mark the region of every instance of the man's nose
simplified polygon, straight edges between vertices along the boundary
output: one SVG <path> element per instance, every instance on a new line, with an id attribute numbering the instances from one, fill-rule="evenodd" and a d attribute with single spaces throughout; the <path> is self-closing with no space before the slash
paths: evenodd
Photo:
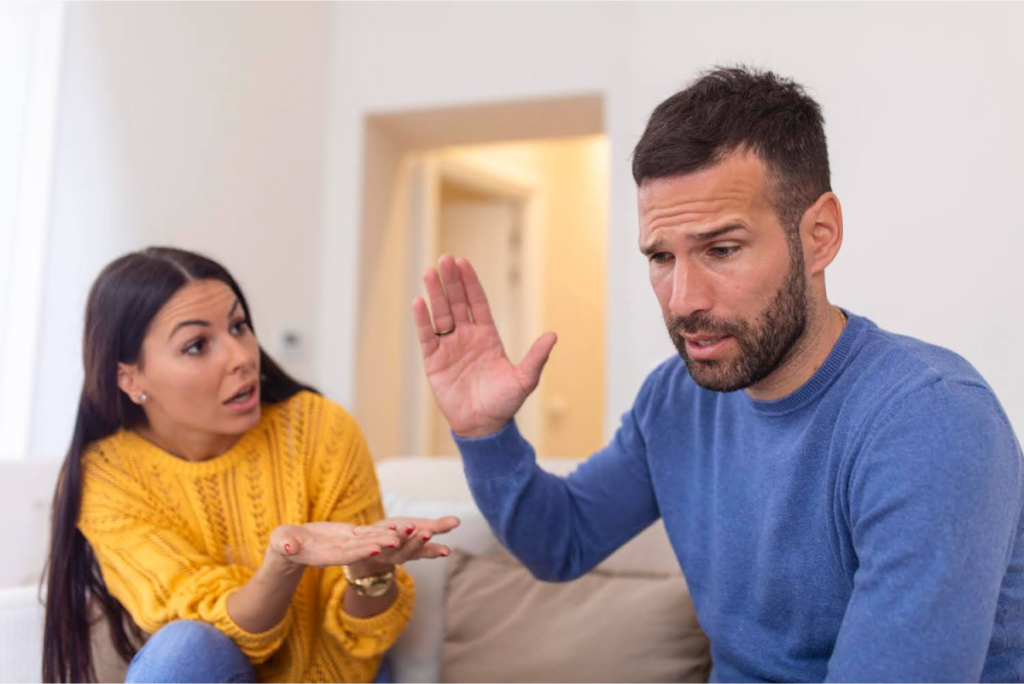
<path id="1" fill-rule="evenodd" d="M 710 289 L 697 270 L 687 264 L 677 261 L 673 273 L 673 285 L 669 305 L 670 313 L 678 317 L 686 317 L 698 311 L 711 309 Z"/>

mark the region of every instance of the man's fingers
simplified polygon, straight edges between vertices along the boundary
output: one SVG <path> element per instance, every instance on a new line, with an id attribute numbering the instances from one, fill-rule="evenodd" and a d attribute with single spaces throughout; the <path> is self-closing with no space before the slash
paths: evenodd
<path id="1" fill-rule="evenodd" d="M 433 268 L 429 268 L 424 272 L 423 279 L 429 297 L 430 309 L 433 314 L 433 322 L 435 331 L 441 332 L 451 330 L 454 326 L 454 320 L 448 300 L 441 283 L 441 278 L 437 270 Z"/>
<path id="2" fill-rule="evenodd" d="M 457 266 L 455 260 L 451 255 L 443 254 L 439 260 L 439 269 L 443 285 L 452 314 L 455 325 L 468 324 L 470 320 L 470 312 L 466 289 L 461 279 L 460 270 Z"/>
<path id="3" fill-rule="evenodd" d="M 427 357 L 434 353 L 439 347 L 439 340 L 431 324 L 430 315 L 426 302 L 422 297 L 416 297 L 412 303 L 414 324 L 423 356 Z"/>
<path id="4" fill-rule="evenodd" d="M 541 372 L 548 359 L 557 340 L 557 335 L 552 332 L 547 332 L 537 339 L 533 344 L 523 359 L 518 368 L 525 386 L 531 391 L 537 386 Z"/>
<path id="5" fill-rule="evenodd" d="M 489 326 L 494 324 L 485 292 L 474 269 L 468 260 L 460 258 L 455 261 L 460 274 L 460 279 L 464 285 L 467 299 L 473 319 L 477 324 Z"/>

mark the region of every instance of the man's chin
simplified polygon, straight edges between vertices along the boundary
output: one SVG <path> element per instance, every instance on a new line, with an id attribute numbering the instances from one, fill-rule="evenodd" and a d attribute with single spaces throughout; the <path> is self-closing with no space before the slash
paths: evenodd
<path id="1" fill-rule="evenodd" d="M 711 361 L 700 361 L 689 358 L 684 352 L 680 353 L 691 378 L 697 385 L 706 390 L 725 393 L 735 391 L 746 388 L 750 384 L 745 382 L 745 378 L 739 378 L 737 372 L 728 370 L 730 365 L 719 360 Z"/>

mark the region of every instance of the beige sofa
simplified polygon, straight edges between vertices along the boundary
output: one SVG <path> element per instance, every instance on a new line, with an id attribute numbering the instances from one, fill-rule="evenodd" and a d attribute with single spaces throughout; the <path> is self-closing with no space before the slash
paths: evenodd
<path id="1" fill-rule="evenodd" d="M 660 522 L 608 558 L 595 571 L 575 582 L 557 585 L 538 582 L 502 550 L 472 502 L 458 458 L 402 457 L 379 462 L 377 468 L 386 510 L 393 516 L 433 517 L 445 514 L 459 515 L 464 523 L 445 540 L 457 551 L 448 559 L 407 564 L 417 583 L 417 603 L 413 620 L 388 657 L 394 681 L 696 681 L 705 679 L 710 665 L 707 641 L 699 630 L 683 579 Z M 58 468 L 56 463 L 0 463 L 0 498 L 7 523 L 7 551 L 0 566 L 0 682 L 31 682 L 40 680 L 43 613 L 38 594 L 38 579 L 44 562 L 48 531 L 48 509 Z M 100 667 L 103 681 L 123 679 L 124 666 L 105 658 Z M 549 470 L 564 475 L 578 464 L 572 459 L 549 459 L 541 464 Z"/>

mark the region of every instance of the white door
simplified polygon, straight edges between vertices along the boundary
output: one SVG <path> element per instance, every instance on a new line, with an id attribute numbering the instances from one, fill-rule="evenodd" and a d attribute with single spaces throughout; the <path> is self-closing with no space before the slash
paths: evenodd
<path id="1" fill-rule="evenodd" d="M 466 191 L 443 184 L 438 209 L 438 228 L 437 255 L 446 253 L 468 259 L 473 265 L 487 294 L 495 321 L 510 358 L 518 362 L 523 352 L 523 310 L 521 280 L 522 211 L 520 202 L 511 198 Z M 451 437 L 448 424 L 436 406 L 431 406 L 430 453 L 434 455 L 457 455 L 458 451 Z"/>

